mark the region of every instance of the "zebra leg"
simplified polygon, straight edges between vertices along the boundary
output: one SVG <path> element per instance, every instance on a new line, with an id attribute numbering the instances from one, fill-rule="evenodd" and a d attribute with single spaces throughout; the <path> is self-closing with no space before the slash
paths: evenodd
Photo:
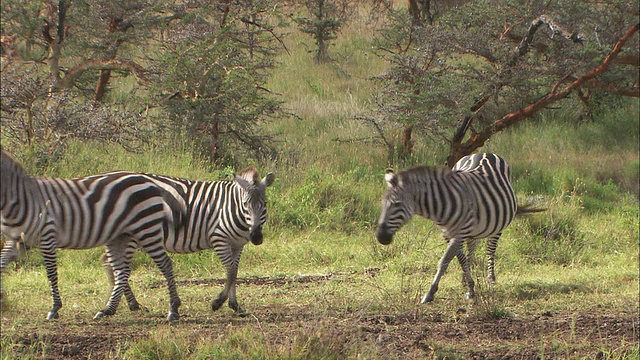
<path id="1" fill-rule="evenodd" d="M 487 281 L 492 284 L 495 284 L 496 280 L 495 276 L 494 263 L 494 258 L 497 246 L 501 233 L 492 236 L 488 238 L 487 243 L 486 253 L 487 257 Z"/>
<path id="2" fill-rule="evenodd" d="M 17 241 L 12 239 L 7 239 L 3 248 L 0 254 L 0 274 L 3 274 L 7 265 L 8 265 L 12 262 L 18 257 L 19 253 L 17 249 Z"/>
<path id="3" fill-rule="evenodd" d="M 236 284 L 239 261 L 243 248 L 231 248 L 231 255 L 226 259 L 228 259 L 225 263 L 227 275 L 225 286 L 223 290 L 219 295 L 212 303 L 212 310 L 215 311 L 221 308 L 225 301 L 229 299 L 228 306 L 238 314 L 245 315 L 245 310 L 238 305 L 236 294 Z"/>
<path id="4" fill-rule="evenodd" d="M 433 302 L 434 296 L 438 289 L 439 282 L 442 276 L 445 272 L 449 264 L 454 257 L 457 256 L 460 251 L 462 251 L 463 239 L 455 238 L 449 240 L 448 246 L 445 252 L 439 261 L 437 271 L 435 277 L 427 294 L 426 293 L 421 302 L 422 303 Z"/>
<path id="5" fill-rule="evenodd" d="M 136 311 L 142 309 L 136 298 L 132 290 L 128 281 L 124 286 L 124 295 L 129 307 L 130 311 Z M 110 283 L 113 288 L 115 285 L 115 277 L 114 270 L 110 263 L 109 264 L 107 253 L 105 252 L 102 257 L 103 264 L 103 268 L 104 268 Z M 130 272 L 131 268 L 132 259 L 137 247 L 135 242 L 131 242 L 125 253 L 125 260 Z"/>
<path id="6" fill-rule="evenodd" d="M 181 305 L 181 301 L 178 295 L 172 266 L 172 261 L 164 251 L 159 257 L 153 258 L 156 264 L 165 277 L 167 281 L 170 299 L 170 309 L 167 317 L 168 321 L 175 321 L 179 319 L 179 306 Z"/>
<path id="7" fill-rule="evenodd" d="M 125 285 L 124 292 L 125 298 L 131 311 L 137 311 L 141 309 L 141 307 L 136 298 L 130 286 L 130 283 L 127 281 Z M 131 241 L 125 253 L 125 257 L 126 263 L 130 272 L 132 271 L 131 266 L 135 252 L 137 248 L 137 243 Z"/>
<path id="8" fill-rule="evenodd" d="M 124 253 L 123 246 L 124 243 L 116 242 L 117 243 L 107 244 L 105 248 L 105 255 L 109 262 L 109 266 L 112 270 L 112 276 L 116 279 L 113 283 L 113 289 L 111 295 L 105 308 L 101 310 L 94 316 L 94 321 L 105 316 L 110 316 L 115 314 L 125 288 L 128 284 L 128 279 L 130 271 L 128 264 L 125 259 L 126 257 Z"/>
<path id="9" fill-rule="evenodd" d="M 234 279 L 229 290 L 229 297 L 228 306 L 237 313 L 241 316 L 247 316 L 246 310 L 239 306 L 236 296 L 236 291 L 237 273 L 239 266 L 240 257 L 243 249 L 243 246 L 234 252 L 234 265 L 235 263 L 234 269 L 235 273 L 233 277 Z"/>
<path id="10" fill-rule="evenodd" d="M 56 248 L 53 239 L 49 241 L 44 241 L 40 248 L 43 258 L 48 279 L 50 284 L 53 302 L 52 308 L 47 315 L 47 320 L 55 319 L 59 318 L 58 311 L 62 306 L 61 296 L 60 295 L 58 285 L 58 279 L 56 259 Z"/>
<path id="11" fill-rule="evenodd" d="M 179 308 L 181 304 L 181 301 L 178 295 L 173 270 L 172 261 L 165 251 L 162 238 L 151 238 L 139 243 L 142 247 L 144 251 L 150 255 L 159 269 L 166 279 L 170 298 L 170 309 L 167 317 L 168 321 L 175 321 L 179 319 Z"/>
<path id="12" fill-rule="evenodd" d="M 469 300 L 475 296 L 474 287 L 474 281 L 470 269 L 470 263 L 472 258 L 468 256 L 465 256 L 464 252 L 461 245 L 460 250 L 456 255 L 463 271 L 463 283 L 467 285 L 467 292 L 465 295 L 466 299 Z M 469 241 L 473 241 L 471 238 Z"/>
<path id="13" fill-rule="evenodd" d="M 12 262 L 17 258 L 19 254 L 16 248 L 17 241 L 11 239 L 7 239 L 3 248 L 0 254 L 0 278 L 4 274 L 6 266 Z M 0 302 L 4 296 L 4 292 L 0 288 Z"/>
<path id="14" fill-rule="evenodd" d="M 474 266 L 476 265 L 475 256 L 475 250 L 479 241 L 475 238 L 471 238 L 466 240 L 467 253 L 466 256 L 469 262 L 469 265 L 470 269 Z"/>

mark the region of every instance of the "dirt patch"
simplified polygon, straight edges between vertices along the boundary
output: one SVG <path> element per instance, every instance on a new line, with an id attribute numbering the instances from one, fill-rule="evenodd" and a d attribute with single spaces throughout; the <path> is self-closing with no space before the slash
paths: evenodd
<path id="1" fill-rule="evenodd" d="M 250 320 L 231 320 L 226 316 L 215 319 L 216 313 L 205 319 L 184 319 L 174 326 L 182 329 L 193 328 L 201 336 L 207 336 L 213 339 L 218 338 L 225 322 L 236 322 L 248 325 L 253 323 L 262 333 L 266 341 L 272 344 L 282 343 L 300 337 L 306 327 L 323 341 L 319 346 L 334 347 L 334 352 L 351 353 L 350 347 L 363 343 L 375 350 L 375 358 L 405 358 L 409 359 L 457 357 L 479 359 L 504 359 L 567 358 L 597 358 L 605 356 L 601 349 L 616 349 L 623 352 L 626 345 L 629 352 L 633 344 L 638 342 L 638 317 L 630 314 L 595 314 L 591 313 L 563 314 L 550 314 L 520 318 L 486 319 L 469 318 L 443 320 L 438 315 L 422 313 L 381 315 L 351 314 L 324 314 L 298 313 L 268 308 L 255 310 Z M 126 352 L 126 346 L 149 336 L 149 331 L 154 328 L 151 321 L 149 329 L 136 331 L 131 328 L 145 329 L 141 324 L 113 324 L 103 326 L 87 324 L 71 329 L 61 326 L 19 337 L 14 340 L 14 350 L 19 353 L 21 347 L 25 350 L 43 343 L 47 344 L 46 359 L 96 359 L 115 358 L 118 349 Z"/>
<path id="2" fill-rule="evenodd" d="M 331 274 L 315 275 L 302 275 L 291 277 L 287 277 L 283 276 L 279 277 L 254 277 L 238 278 L 236 283 L 240 285 L 272 286 L 283 286 L 295 283 L 315 283 L 329 281 L 335 277 L 344 274 L 330 273 Z M 223 285 L 227 280 L 223 278 L 212 278 L 210 279 L 184 280 L 176 282 L 178 286 L 186 286 Z M 163 283 L 158 283 L 153 285 L 153 287 L 160 287 L 167 286 Z"/>

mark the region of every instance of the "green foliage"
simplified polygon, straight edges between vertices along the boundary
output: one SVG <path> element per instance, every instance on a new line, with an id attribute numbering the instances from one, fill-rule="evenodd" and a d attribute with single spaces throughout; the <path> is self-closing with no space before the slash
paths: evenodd
<path id="1" fill-rule="evenodd" d="M 172 30 L 182 41 L 168 46 L 159 61 L 160 81 L 157 85 L 159 89 L 171 89 L 178 94 L 166 102 L 165 107 L 171 120 L 170 133 L 188 137 L 196 156 L 209 159 L 214 163 L 232 165 L 248 157 L 270 157 L 275 154 L 268 137 L 264 136 L 260 124 L 282 114 L 280 100 L 266 90 L 267 71 L 274 66 L 274 58 L 277 50 L 272 43 L 276 40 L 272 33 L 264 30 L 276 14 L 270 14 L 270 18 L 260 18 L 263 4 L 259 2 L 247 9 L 235 9 L 230 14 L 233 18 L 222 24 L 197 16 L 201 31 L 188 30 L 178 27 Z M 244 19 L 252 16 L 261 26 L 248 34 L 239 18 Z"/>
<path id="2" fill-rule="evenodd" d="M 339 175 L 333 175 L 324 168 L 317 166 L 313 166 L 300 176 L 291 188 L 281 188 L 274 191 L 281 191 L 270 196 L 269 208 L 270 216 L 270 226 L 279 227 L 291 227 L 299 229 L 314 228 L 321 230 L 352 232 L 362 228 L 372 227 L 377 219 L 378 208 L 378 200 L 375 189 L 371 187 L 371 177 L 367 175 L 364 179 L 360 174 L 364 170 L 356 168 Z"/>
<path id="3" fill-rule="evenodd" d="M 137 342 L 131 346 L 124 355 L 124 358 L 152 360 L 173 359 L 179 360 L 188 358 L 191 351 L 187 344 L 182 343 L 181 339 L 177 339 L 169 333 L 160 331 L 151 333 L 149 338 Z"/>
<path id="4" fill-rule="evenodd" d="M 389 14 L 389 21 L 377 33 L 375 47 L 376 54 L 385 59 L 389 65 L 384 73 L 374 78 L 380 83 L 375 106 L 369 114 L 385 124 L 385 132 L 390 128 L 412 128 L 414 142 L 437 142 L 445 148 L 487 128 L 507 114 L 512 114 L 537 101 L 555 87 L 562 88 L 566 73 L 570 72 L 575 79 L 597 67 L 620 37 L 637 21 L 637 12 L 630 10 L 637 6 L 633 1 L 603 4 L 603 8 L 595 9 L 587 5 L 570 1 L 560 1 L 542 8 L 532 2 L 484 1 L 471 1 L 460 4 L 439 4 L 435 21 L 417 23 L 405 7 L 399 7 Z M 632 89 L 638 75 L 636 67 L 619 67 L 604 75 L 607 83 L 616 83 L 616 87 Z M 602 91 L 585 101 L 598 108 L 599 97 L 613 98 Z M 559 105 L 563 107 L 582 105 L 577 97 L 572 96 Z M 608 34 L 606 41 L 602 42 L 596 28 L 617 28 Z M 636 36 L 627 47 L 637 48 Z M 531 25 L 538 20 L 542 21 L 537 28 Z M 588 118 L 591 109 L 582 109 Z M 468 128 L 457 128 L 465 122 Z M 455 133 L 461 138 L 452 140 Z"/>

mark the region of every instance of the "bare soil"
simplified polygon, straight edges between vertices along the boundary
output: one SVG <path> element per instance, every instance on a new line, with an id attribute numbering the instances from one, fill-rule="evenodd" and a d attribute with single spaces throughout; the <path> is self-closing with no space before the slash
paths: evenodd
<path id="1" fill-rule="evenodd" d="M 219 339 L 230 326 L 249 326 L 262 335 L 266 346 L 276 347 L 294 342 L 305 334 L 312 334 L 320 339 L 314 344 L 321 354 L 337 354 L 354 359 L 362 348 L 364 358 L 387 359 L 423 359 L 427 358 L 500 359 L 607 358 L 610 351 L 619 357 L 631 352 L 639 339 L 639 318 L 637 313 L 612 313 L 604 310 L 563 313 L 545 313 L 523 316 L 510 315 L 493 318 L 470 315 L 463 308 L 453 317 L 420 308 L 410 313 L 386 314 L 365 313 L 361 310 L 340 309 L 319 314 L 300 307 L 264 307 L 252 309 L 249 316 L 242 317 L 230 314 L 228 309 L 202 317 L 193 318 L 186 314 L 170 328 L 185 332 L 192 331 L 201 338 Z M 27 349 L 38 343 L 47 343 L 46 359 L 112 359 L 119 349 L 122 354 L 128 345 L 149 337 L 151 330 L 163 321 L 131 313 L 123 305 L 121 309 L 127 321 L 83 321 L 70 325 L 60 321 L 45 329 L 26 326 L 19 331 L 2 331 L 3 338 L 10 332 L 16 347 Z M 253 283 L 263 285 L 280 285 L 291 280 L 276 278 L 239 279 L 240 283 Z M 295 279 L 300 282 L 328 281 L 327 276 Z M 313 355 L 309 358 L 324 358 Z"/>

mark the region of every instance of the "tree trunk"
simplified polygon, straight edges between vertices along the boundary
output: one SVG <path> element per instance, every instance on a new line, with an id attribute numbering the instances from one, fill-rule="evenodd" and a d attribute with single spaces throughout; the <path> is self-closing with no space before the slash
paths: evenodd
<path id="1" fill-rule="evenodd" d="M 209 131 L 211 144 L 211 151 L 210 155 L 212 164 L 216 162 L 218 158 L 219 142 L 220 138 L 219 127 L 219 119 L 217 113 L 209 127 Z"/>
<path id="2" fill-rule="evenodd" d="M 94 100 L 98 102 L 102 102 L 111 74 L 111 70 L 101 70 L 100 72 L 100 76 L 94 92 Z"/>
<path id="3" fill-rule="evenodd" d="M 43 20 L 45 23 L 42 29 L 42 33 L 43 37 L 49 46 L 48 50 L 49 72 L 49 94 L 53 93 L 58 86 L 61 80 L 59 63 L 61 54 L 62 44 L 64 40 L 64 30 L 66 26 L 66 12 L 69 6 L 64 0 L 60 0 L 56 9 L 53 5 L 48 4 L 46 14 Z M 50 32 L 52 27 L 56 28 L 55 36 L 51 36 Z"/>
<path id="4" fill-rule="evenodd" d="M 405 159 L 406 158 L 412 154 L 413 145 L 412 138 L 412 134 L 413 126 L 408 126 L 404 128 L 403 135 L 401 155 Z"/>

